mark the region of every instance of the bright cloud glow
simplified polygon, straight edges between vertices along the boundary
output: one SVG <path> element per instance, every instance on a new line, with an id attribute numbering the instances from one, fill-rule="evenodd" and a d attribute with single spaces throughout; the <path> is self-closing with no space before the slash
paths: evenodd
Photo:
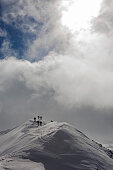
<path id="1" fill-rule="evenodd" d="M 62 13 L 62 17 L 61 21 L 63 25 L 67 27 L 73 32 L 78 31 L 82 29 L 89 29 L 91 25 L 90 22 L 92 18 L 98 16 L 99 12 L 99 11 L 101 7 L 102 0 L 73 0 L 70 2 L 66 0 L 63 0 L 62 5 L 63 9 Z"/>

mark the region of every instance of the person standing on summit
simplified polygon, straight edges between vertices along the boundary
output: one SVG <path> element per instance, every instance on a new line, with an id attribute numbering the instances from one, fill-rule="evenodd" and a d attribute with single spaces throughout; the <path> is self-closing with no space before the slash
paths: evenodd
<path id="1" fill-rule="evenodd" d="M 38 121 L 37 122 L 38 126 L 42 126 L 42 122 L 41 119 L 42 121 L 42 116 L 38 116 Z"/>
<path id="2" fill-rule="evenodd" d="M 34 117 L 34 122 L 36 122 L 36 117 Z"/>

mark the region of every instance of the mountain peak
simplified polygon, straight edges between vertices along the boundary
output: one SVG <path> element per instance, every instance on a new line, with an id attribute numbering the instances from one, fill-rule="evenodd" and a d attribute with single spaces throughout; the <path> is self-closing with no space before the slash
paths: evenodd
<path id="1" fill-rule="evenodd" d="M 13 163 L 15 159 L 19 161 L 20 161 L 20 157 L 22 161 L 29 160 L 32 164 L 37 163 L 37 164 L 42 163 L 44 166 L 46 170 L 75 170 L 79 169 L 82 170 L 87 170 L 99 168 L 103 170 L 112 170 L 113 165 L 113 161 L 110 157 L 110 154 L 112 157 L 112 153 L 97 143 L 89 139 L 88 137 L 71 125 L 65 122 L 53 122 L 45 123 L 47 122 L 42 122 L 42 126 L 38 126 L 37 123 L 32 120 L 28 120 L 28 121 L 24 123 L 20 126 L 6 133 L 0 135 L 0 154 L 1 158 L 5 158 L 0 162 L 2 163 L 4 167 L 4 160 L 8 160 L 10 158 Z M 5 162 L 7 168 L 9 166 L 9 165 L 10 164 Z"/>

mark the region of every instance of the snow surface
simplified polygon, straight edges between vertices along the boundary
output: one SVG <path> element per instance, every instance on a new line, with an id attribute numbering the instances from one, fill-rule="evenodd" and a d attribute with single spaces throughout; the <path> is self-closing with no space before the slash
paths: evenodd
<path id="1" fill-rule="evenodd" d="M 34 162 L 29 160 L 19 159 L 15 158 L 17 159 L 12 158 L 14 159 L 8 158 L 6 159 L 2 159 L 2 161 L 0 163 L 0 170 L 8 169 L 9 170 L 9 169 L 12 170 L 32 170 L 30 169 L 37 170 L 45 170 L 44 166 L 42 165 L 44 164 Z"/>
<path id="2" fill-rule="evenodd" d="M 103 144 L 103 146 L 104 146 L 108 149 L 112 151 L 113 151 L 113 143 L 109 143 L 111 144 Z"/>
<path id="3" fill-rule="evenodd" d="M 56 122 L 46 123 L 48 124 L 43 123 L 43 126 L 39 127 L 37 125 L 34 121 L 30 120 L 20 126 L 7 132 L 0 133 L 0 170 L 6 170 L 4 169 L 11 170 L 51 170 L 98 170 L 113 170 L 113 159 L 109 158 L 112 157 L 112 153 L 101 145 L 91 140 L 81 132 L 74 127 L 66 123 L 60 123 Z"/>

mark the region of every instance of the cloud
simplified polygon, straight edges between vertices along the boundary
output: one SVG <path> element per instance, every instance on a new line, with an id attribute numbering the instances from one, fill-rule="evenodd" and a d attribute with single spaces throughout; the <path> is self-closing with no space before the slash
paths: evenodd
<path id="1" fill-rule="evenodd" d="M 96 32 L 97 30 L 97 32 L 106 34 L 107 36 L 111 36 L 113 34 L 112 30 L 113 24 L 113 2 L 110 0 L 104 0 L 102 6 L 99 16 L 96 18 L 95 18 L 93 22 L 94 22 L 94 28 Z"/>
<path id="2" fill-rule="evenodd" d="M 1 56 L 5 58 L 12 57 L 10 56 L 15 56 L 16 58 L 17 54 L 16 51 L 11 48 L 11 44 L 10 43 L 7 39 L 3 41 L 1 48 Z"/>
<path id="3" fill-rule="evenodd" d="M 31 98 L 35 98 L 44 96 L 48 95 L 48 96 L 56 101 L 60 104 L 67 105 L 68 103 L 68 107 L 94 106 L 96 108 L 113 108 L 113 94 L 112 96 L 113 76 L 111 70 L 105 70 L 102 68 L 95 67 L 94 63 L 83 58 L 79 59 L 69 56 L 59 56 L 56 54 L 51 54 L 43 60 L 39 62 L 31 63 L 27 61 L 19 61 L 13 58 L 6 60 L 1 61 L 0 66 L 0 79 L 1 81 L 0 86 L 0 90 L 2 93 L 7 92 L 7 90 L 15 86 L 17 89 L 18 83 L 24 85 L 24 89 L 25 88 L 33 93 L 31 93 Z M 20 88 L 16 91 L 21 90 Z"/>
<path id="4" fill-rule="evenodd" d="M 7 35 L 7 33 L 4 29 L 3 31 L 0 27 L 0 37 L 6 37 Z"/>
<path id="5" fill-rule="evenodd" d="M 60 3 L 62 3 L 58 0 L 52 1 L 46 0 L 48 1 L 42 0 L 28 0 L 30 1 L 24 0 L 18 1 L 14 0 L 8 1 L 7 0 L 4 2 L 3 0 L 1 1 L 2 9 L 2 15 L 1 19 L 3 23 L 2 24 L 3 29 L 7 31 L 9 36 L 7 37 L 12 45 L 12 51 L 13 49 L 18 49 L 19 44 L 20 45 L 22 46 L 21 55 L 20 53 L 22 59 L 23 58 L 32 61 L 40 60 L 42 58 L 46 55 L 48 55 L 50 51 L 53 51 L 58 53 L 62 53 L 66 52 L 67 47 L 71 46 L 70 40 L 71 38 L 71 34 L 66 29 L 61 26 L 60 17 L 61 19 L 61 7 Z M 17 43 L 16 47 L 13 42 Z M 13 34 L 12 31 L 9 32 L 10 29 L 13 30 Z M 19 53 L 20 49 L 21 48 L 16 52 Z M 20 35 L 17 37 L 18 33 Z"/>

